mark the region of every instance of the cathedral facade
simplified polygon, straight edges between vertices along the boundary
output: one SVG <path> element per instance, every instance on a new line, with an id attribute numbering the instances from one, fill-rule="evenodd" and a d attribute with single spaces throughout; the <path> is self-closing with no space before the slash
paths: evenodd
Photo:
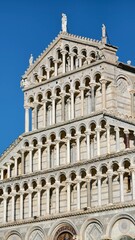
<path id="1" fill-rule="evenodd" d="M 40 56 L 33 63 L 33 56 L 30 57 L 29 66 L 22 78 L 21 85 L 24 95 L 25 121 L 25 132 L 0 156 L 0 240 L 126 240 L 135 240 L 135 68 L 129 62 L 126 64 L 118 61 L 116 54 L 117 48 L 107 43 L 106 28 L 102 25 L 102 37 L 100 41 L 74 35 L 67 32 L 67 19 L 65 14 L 62 14 L 62 31 Z"/>

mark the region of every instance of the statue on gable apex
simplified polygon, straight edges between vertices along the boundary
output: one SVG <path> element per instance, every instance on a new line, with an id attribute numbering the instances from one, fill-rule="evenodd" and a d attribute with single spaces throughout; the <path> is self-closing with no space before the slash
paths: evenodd
<path id="1" fill-rule="evenodd" d="M 107 42 L 107 38 L 106 27 L 103 23 L 102 26 L 102 43 L 106 44 Z"/>
<path id="2" fill-rule="evenodd" d="M 33 55 L 31 53 L 29 60 L 29 65 L 30 67 L 33 63 Z"/>
<path id="3" fill-rule="evenodd" d="M 67 32 L 67 18 L 66 14 L 62 13 L 62 32 Z"/>

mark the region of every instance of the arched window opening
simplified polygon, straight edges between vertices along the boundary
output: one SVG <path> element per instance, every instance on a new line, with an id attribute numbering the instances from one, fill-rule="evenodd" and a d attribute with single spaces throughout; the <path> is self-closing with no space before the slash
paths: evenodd
<path id="1" fill-rule="evenodd" d="M 102 166 L 101 169 L 101 173 L 104 174 L 102 175 L 107 174 L 107 170 L 108 170 L 106 166 Z"/>
<path id="2" fill-rule="evenodd" d="M 96 59 L 96 55 L 94 51 L 93 50 L 90 54 L 91 59 L 91 63 L 95 61 Z"/>
<path id="3" fill-rule="evenodd" d="M 40 102 L 42 102 L 43 97 L 42 94 L 39 94 L 37 97 L 37 101 Z"/>
<path id="4" fill-rule="evenodd" d="M 90 78 L 86 77 L 88 78 L 85 78 L 84 82 L 85 86 L 85 87 L 90 88 Z"/>
<path id="5" fill-rule="evenodd" d="M 56 96 L 59 97 L 60 97 L 61 90 L 62 89 L 58 88 L 56 90 Z"/>
<path id="6" fill-rule="evenodd" d="M 3 174 L 3 179 L 7 179 L 7 169 L 4 169 Z"/>
<path id="7" fill-rule="evenodd" d="M 52 134 L 50 137 L 51 142 L 55 142 L 56 137 L 55 134 Z"/>
<path id="8" fill-rule="evenodd" d="M 60 132 L 60 139 L 62 140 L 63 139 L 64 140 L 66 136 L 66 132 L 64 130 Z"/>
<path id="9" fill-rule="evenodd" d="M 18 185 L 15 186 L 15 191 L 18 192 L 20 191 L 20 186 Z"/>
<path id="10" fill-rule="evenodd" d="M 78 55 L 78 50 L 79 49 L 75 48 L 73 50 L 74 55 L 73 58 L 73 69 L 75 69 L 79 67 L 79 63 L 77 55 Z"/>
<path id="11" fill-rule="evenodd" d="M 60 183 L 64 183 L 66 180 L 66 176 L 63 174 L 61 174 L 60 177 Z"/>
<path id="12" fill-rule="evenodd" d="M 70 86 L 68 85 L 66 85 L 64 89 L 66 93 L 69 93 L 70 95 Z"/>
<path id="13" fill-rule="evenodd" d="M 52 56 L 49 60 L 50 70 L 50 77 L 53 77 L 54 75 L 54 62 Z"/>
<path id="14" fill-rule="evenodd" d="M 78 82 L 77 80 L 75 83 L 75 90 L 79 90 L 80 84 L 79 80 Z"/>
<path id="15" fill-rule="evenodd" d="M 71 173 L 71 175 L 70 176 L 72 181 L 74 181 L 76 178 L 76 174 L 75 173 Z"/>
<path id="16" fill-rule="evenodd" d="M 57 52 L 57 59 L 62 61 L 62 56 L 60 48 Z"/>
<path id="17" fill-rule="evenodd" d="M 38 186 L 37 185 L 36 181 L 33 181 L 32 184 L 33 189 L 34 189 Z"/>
<path id="18" fill-rule="evenodd" d="M 24 147 L 29 147 L 29 143 L 30 142 L 26 141 L 25 140 Z"/>
<path id="19" fill-rule="evenodd" d="M 86 50 L 82 50 L 81 55 L 82 53 L 83 58 L 82 59 L 82 65 L 86 64 L 87 62 L 86 58 L 87 56 L 87 51 Z"/>
<path id="20" fill-rule="evenodd" d="M 71 129 L 70 133 L 71 131 L 71 136 L 74 137 L 75 137 L 76 131 L 75 129 Z"/>
<path id="21" fill-rule="evenodd" d="M 113 172 L 117 173 L 118 169 L 119 169 L 119 165 L 117 163 L 113 163 L 112 168 Z"/>
<path id="22" fill-rule="evenodd" d="M 28 184 L 26 183 L 24 183 L 23 187 L 26 192 L 28 189 Z"/>
<path id="23" fill-rule="evenodd" d="M 129 170 L 130 164 L 131 163 L 127 160 L 126 159 L 123 163 L 123 165 L 124 169 L 125 169 Z"/>
<path id="24" fill-rule="evenodd" d="M 35 148 L 36 147 L 38 143 L 36 139 L 35 138 L 32 142 L 32 144 Z"/>
<path id="25" fill-rule="evenodd" d="M 100 73 L 96 74 L 94 78 L 96 83 L 100 84 L 101 75 L 99 74 Z"/>
<path id="26" fill-rule="evenodd" d="M 0 189 L 0 198 L 3 194 L 3 189 Z"/>
<path id="27" fill-rule="evenodd" d="M 94 168 L 93 168 L 90 170 L 91 176 L 95 176 L 97 174 L 97 170 Z"/>
<path id="28" fill-rule="evenodd" d="M 50 91 L 49 90 L 46 94 L 47 99 L 51 100 L 49 99 L 51 99 L 51 95 L 52 95 Z"/>
<path id="29" fill-rule="evenodd" d="M 55 179 L 52 177 L 51 176 L 50 181 L 50 182 L 52 186 L 55 182 Z"/>
<path id="30" fill-rule="evenodd" d="M 80 174 L 81 178 L 85 178 L 86 176 L 86 171 L 84 170 L 82 170 Z"/>
<path id="31" fill-rule="evenodd" d="M 34 81 L 35 83 L 39 83 L 38 74 L 36 72 L 34 75 Z"/>
<path id="32" fill-rule="evenodd" d="M 31 103 L 35 102 L 34 101 L 34 98 L 32 97 L 30 97 L 28 102 Z"/>
<path id="33" fill-rule="evenodd" d="M 43 179 L 41 181 L 41 186 L 44 187 L 45 187 L 46 183 L 46 181 L 47 180 Z"/>
<path id="34" fill-rule="evenodd" d="M 42 145 L 46 144 L 47 139 L 45 138 L 47 137 L 42 137 L 41 139 Z"/>
<path id="35" fill-rule="evenodd" d="M 7 193 L 10 194 L 12 190 L 11 191 L 11 187 L 7 187 Z"/>

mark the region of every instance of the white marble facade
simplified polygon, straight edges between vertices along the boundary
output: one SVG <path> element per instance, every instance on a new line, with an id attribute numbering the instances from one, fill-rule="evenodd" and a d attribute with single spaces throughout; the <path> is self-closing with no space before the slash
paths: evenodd
<path id="1" fill-rule="evenodd" d="M 5 240 L 70 240 L 74 239 L 83 240 L 131 240 L 135 238 L 135 112 L 135 67 L 118 62 L 116 54 L 117 48 L 106 43 L 106 29 L 103 29 L 101 42 L 94 40 L 77 36 L 67 33 L 67 23 L 64 19 L 62 31 L 48 47 L 34 62 L 31 54 L 28 68 L 22 78 L 21 84 L 24 95 L 25 121 L 25 131 L 3 154 L 0 159 L 0 239 Z"/>

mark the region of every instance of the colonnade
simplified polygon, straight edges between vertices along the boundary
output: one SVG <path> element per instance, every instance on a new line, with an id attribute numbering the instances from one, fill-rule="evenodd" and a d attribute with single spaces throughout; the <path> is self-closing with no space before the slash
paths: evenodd
<path id="1" fill-rule="evenodd" d="M 74 171 L 68 172 L 68 174 L 61 174 L 56 178 L 52 176 L 48 180 L 43 177 L 37 178 L 37 180 L 31 178 L 29 182 L 26 178 L 24 182 L 23 181 L 19 181 L 10 186 L 10 184 L 4 185 L 6 186 L 0 189 L 0 210 L 1 222 L 12 221 L 22 219 L 31 218 L 35 218 L 43 216 L 47 216 L 51 214 L 56 214 L 68 212 L 82 210 L 80 209 L 87 210 L 96 206 L 100 207 L 103 205 L 123 203 L 135 200 L 135 168 L 131 166 L 130 160 L 124 160 L 121 166 L 116 162 L 111 164 L 109 169 L 105 164 L 100 167 L 98 171 L 94 166 L 90 168 L 90 170 L 81 169 L 79 174 Z"/>

